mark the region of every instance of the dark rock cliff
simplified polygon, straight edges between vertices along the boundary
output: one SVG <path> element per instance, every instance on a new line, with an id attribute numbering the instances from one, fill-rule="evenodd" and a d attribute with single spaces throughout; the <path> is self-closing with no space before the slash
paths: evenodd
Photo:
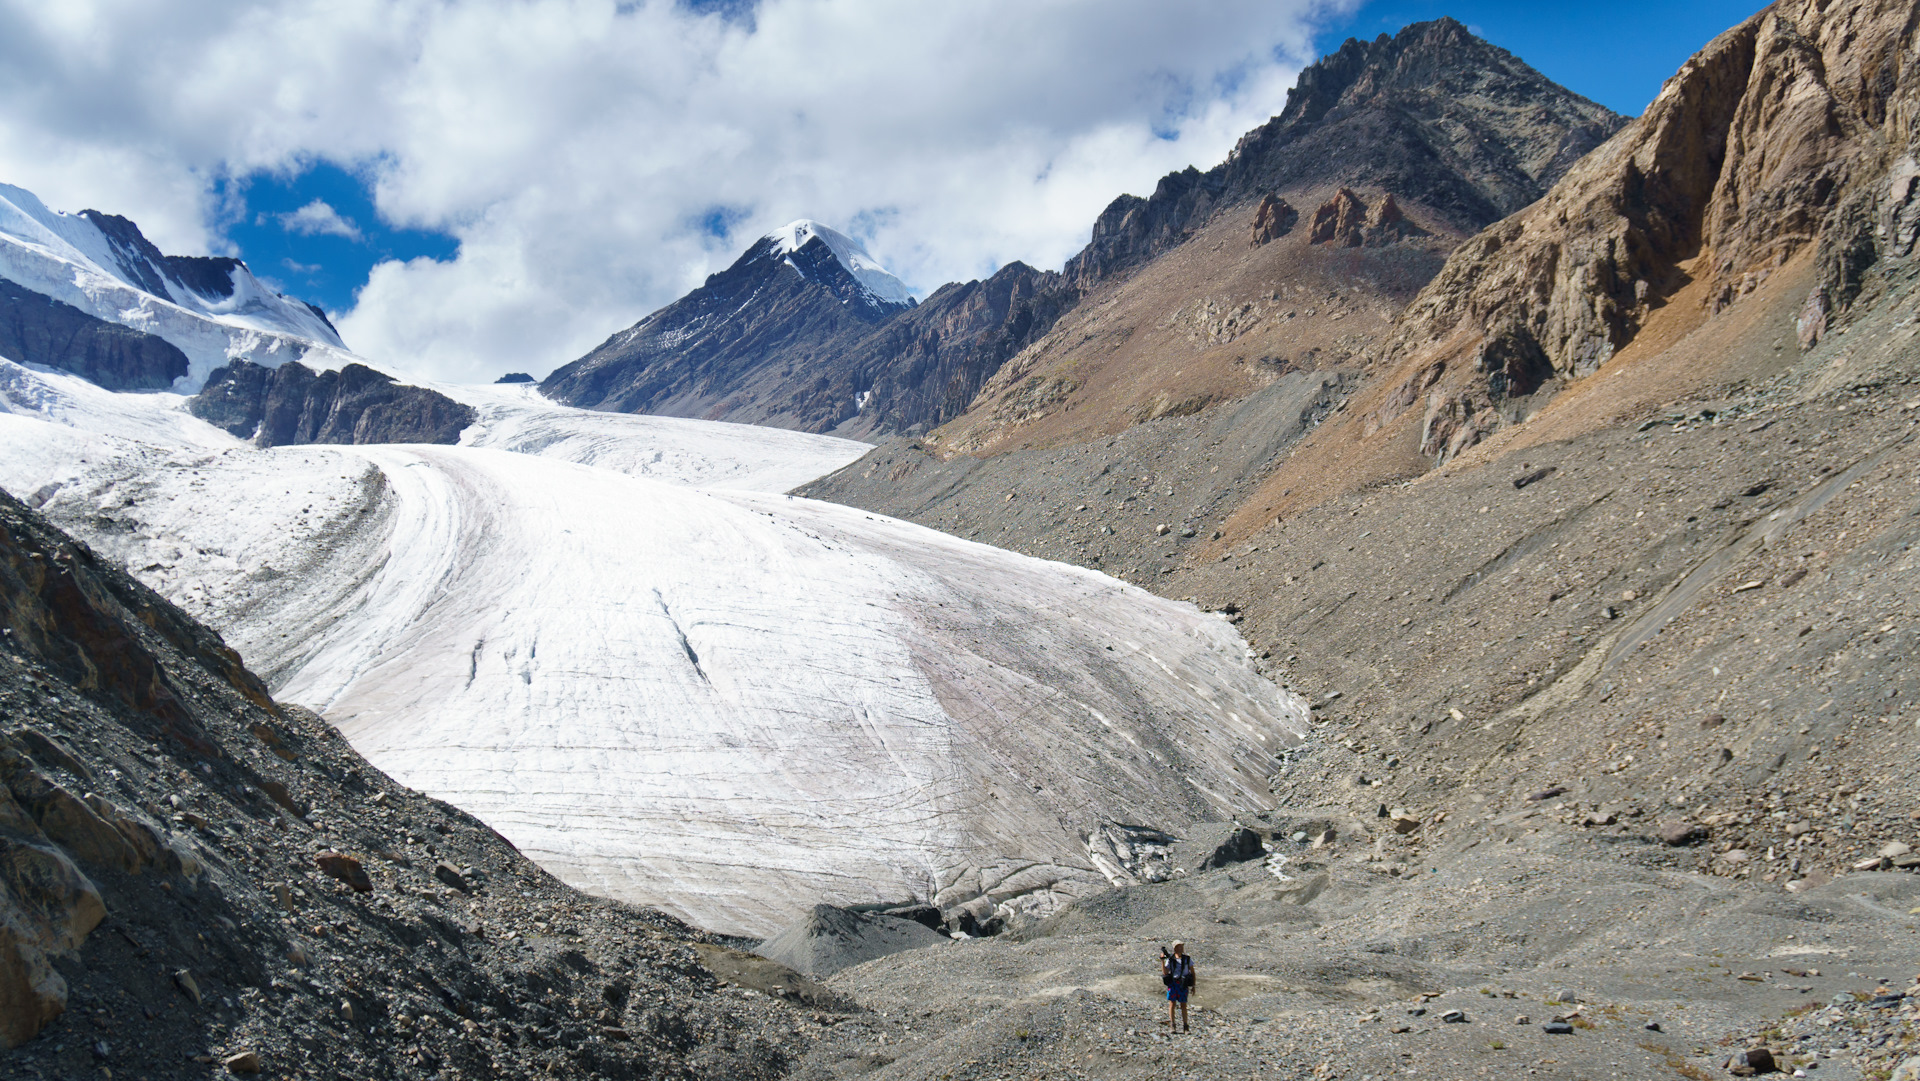
<path id="1" fill-rule="evenodd" d="M 6 279 L 0 279 L 0 357 L 75 373 L 105 388 L 125 391 L 166 389 L 190 370 L 186 354 L 164 339 L 104 320 Z"/>
<path id="2" fill-rule="evenodd" d="M 843 388 L 861 396 L 858 414 L 839 429 L 840 434 L 867 436 L 935 427 L 965 411 L 986 380 L 1017 352 L 1047 332 L 1078 299 L 1057 274 L 1038 271 L 1016 261 L 986 279 L 945 285 L 913 310 L 888 323 L 862 341 L 849 353 L 841 375 Z"/>
<path id="3" fill-rule="evenodd" d="M 1083 289 L 1138 267 L 1192 235 L 1217 209 L 1262 198 L 1268 192 L 1336 184 L 1384 189 L 1439 215 L 1457 229 L 1478 230 L 1542 196 L 1577 160 L 1620 128 L 1624 119 L 1550 81 L 1515 56 L 1474 36 L 1453 19 L 1442 18 L 1366 42 L 1355 39 L 1303 71 L 1281 114 L 1242 138 L 1227 161 L 1205 172 L 1190 168 L 1164 177 L 1151 197 L 1120 196 L 1099 216 L 1088 247 L 1066 264 L 1066 279 Z"/>
<path id="4" fill-rule="evenodd" d="M 429 389 L 397 383 L 391 377 L 359 364 L 350 364 L 337 371 L 316 372 L 292 361 L 272 369 L 237 360 L 213 372 L 201 392 L 187 403 L 191 413 L 261 447 L 296 444 L 457 443 L 462 430 L 475 420 L 474 409 Z"/>
<path id="5" fill-rule="evenodd" d="M 80 215 L 94 224 L 108 240 L 120 269 L 139 287 L 163 299 L 170 296 L 168 281 L 214 301 L 233 294 L 233 272 L 246 266 L 241 260 L 228 257 L 165 256 L 130 219 L 89 209 Z"/>

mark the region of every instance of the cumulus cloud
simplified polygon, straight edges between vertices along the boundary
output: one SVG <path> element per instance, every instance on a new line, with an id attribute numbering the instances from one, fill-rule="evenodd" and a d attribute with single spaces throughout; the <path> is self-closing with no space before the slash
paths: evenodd
<path id="1" fill-rule="evenodd" d="M 363 239 L 362 231 L 351 221 L 323 200 L 315 199 L 297 210 L 277 216 L 283 227 L 290 232 L 301 235 L 332 235 L 358 242 Z"/>
<path id="2" fill-rule="evenodd" d="M 861 238 L 877 258 L 922 292 L 1017 259 L 1055 268 L 1085 242 L 1093 216 L 1120 192 L 1144 193 L 1168 170 L 1220 160 L 1238 136 L 1277 111 L 1320 22 L 1356 0 L 971 0 L 773 0 L 706 11 L 664 0 L 269 0 L 154 4 L 145 0 L 0 0 L 0 177 L 33 189 L 52 205 L 126 212 L 171 250 L 221 250 L 220 225 L 245 209 L 218 203 L 217 179 L 334 160 L 368 176 L 383 221 L 457 236 L 457 258 L 379 264 L 339 324 L 357 351 L 393 367 L 452 379 L 482 379 L 512 368 L 542 372 L 579 354 L 730 262 L 751 238 L 797 217 L 815 217 Z M 321 203 L 307 224 L 350 224 Z"/>

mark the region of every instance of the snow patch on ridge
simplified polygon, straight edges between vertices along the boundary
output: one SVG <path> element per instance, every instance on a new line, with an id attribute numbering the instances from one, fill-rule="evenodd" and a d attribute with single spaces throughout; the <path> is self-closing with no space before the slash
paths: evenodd
<path id="1" fill-rule="evenodd" d="M 348 351 L 330 324 L 303 303 L 268 290 L 242 264 L 232 270 L 228 297 L 209 297 L 183 286 L 161 267 L 151 267 L 152 281 L 143 284 L 127 266 L 136 255 L 117 245 L 85 216 L 53 211 L 26 189 L 0 183 L 0 276 L 105 320 L 165 339 L 187 355 L 190 368 L 172 389 L 188 394 L 198 391 L 212 371 L 231 360 L 245 359 L 271 368 L 295 358 L 315 369 L 335 369 L 360 359 Z M 151 290 L 154 283 L 164 287 L 165 296 Z"/>
<path id="2" fill-rule="evenodd" d="M 838 231 L 809 219 L 799 219 L 765 236 L 775 243 L 775 253 L 786 258 L 816 238 L 826 244 L 843 267 L 876 299 L 892 304 L 908 304 L 912 298 L 911 290 L 904 283 L 881 266 L 858 242 Z"/>

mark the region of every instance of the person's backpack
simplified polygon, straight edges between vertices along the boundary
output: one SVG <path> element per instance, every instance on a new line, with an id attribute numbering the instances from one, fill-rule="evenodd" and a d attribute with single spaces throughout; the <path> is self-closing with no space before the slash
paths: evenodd
<path id="1" fill-rule="evenodd" d="M 1191 958 L 1182 956 L 1173 959 L 1172 972 L 1167 978 L 1170 986 L 1173 979 L 1178 979 L 1189 992 L 1195 987 L 1196 979 L 1194 967 Z"/>

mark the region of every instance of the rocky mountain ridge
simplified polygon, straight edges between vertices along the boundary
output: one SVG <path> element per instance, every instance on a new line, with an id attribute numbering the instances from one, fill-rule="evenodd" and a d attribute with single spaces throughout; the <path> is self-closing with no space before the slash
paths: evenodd
<path id="1" fill-rule="evenodd" d="M 542 392 L 557 401 L 580 407 L 771 424 L 811 431 L 826 431 L 858 412 L 858 402 L 831 378 L 845 349 L 872 329 L 912 307 L 899 290 L 877 295 L 865 285 L 812 223 L 795 223 L 813 226 L 798 237 L 779 232 L 758 239 L 736 262 L 681 299 L 615 335 L 582 358 L 557 369 L 541 382 Z"/>
<path id="2" fill-rule="evenodd" d="M 187 412 L 261 448 L 299 444 L 458 443 L 461 432 L 478 418 L 475 409 L 428 388 L 398 383 L 393 377 L 359 364 L 348 364 L 336 371 L 316 372 L 293 360 L 271 369 L 244 361 L 235 361 L 213 372 L 203 389 L 187 402 Z"/>
<path id="3" fill-rule="evenodd" d="M 757 244 L 733 269 L 549 377 L 543 386 L 552 396 L 575 405 L 783 425 L 868 438 L 935 428 L 965 414 L 1016 356 L 1036 346 L 1095 290 L 1120 283 L 1153 258 L 1191 239 L 1220 216 L 1270 206 L 1256 230 L 1268 244 L 1290 231 L 1298 214 L 1281 196 L 1314 196 L 1345 247 L 1367 231 L 1375 244 L 1439 234 L 1449 242 L 1538 197 L 1579 155 L 1616 129 L 1623 119 L 1549 82 L 1512 55 L 1472 36 L 1458 22 L 1440 19 L 1370 42 L 1353 41 L 1303 73 L 1282 114 L 1243 139 L 1227 161 L 1204 173 L 1192 168 L 1164 177 L 1151 197 L 1120 196 L 1096 220 L 1089 243 L 1057 276 L 1012 263 L 984 281 L 944 285 L 917 311 L 892 313 L 874 329 L 823 319 L 780 298 L 729 305 L 721 297 L 744 298 L 742 268 L 766 257 Z M 1364 187 L 1387 219 L 1344 221 L 1333 187 Z M 1423 283 L 1438 261 L 1417 260 L 1392 275 Z"/>
<path id="4" fill-rule="evenodd" d="M 1535 200 L 1576 161 L 1625 123 L 1613 112 L 1558 87 L 1516 57 L 1476 37 L 1452 18 L 1441 18 L 1368 41 L 1349 39 L 1340 49 L 1303 70 L 1280 115 L 1242 137 L 1226 161 L 1203 173 L 1193 168 L 1164 177 L 1150 197 L 1121 196 L 1100 215 L 1087 248 L 1068 262 L 1064 276 L 1083 290 L 1145 264 L 1193 236 L 1216 211 L 1290 189 L 1340 185 L 1381 190 L 1427 209 L 1452 230 L 1475 231 Z"/>

